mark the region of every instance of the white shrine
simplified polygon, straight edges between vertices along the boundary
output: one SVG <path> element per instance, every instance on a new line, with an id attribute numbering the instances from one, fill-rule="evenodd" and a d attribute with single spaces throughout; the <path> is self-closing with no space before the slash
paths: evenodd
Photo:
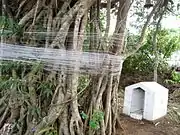
<path id="1" fill-rule="evenodd" d="M 139 82 L 141 83 L 134 84 L 126 87 L 125 89 L 124 102 L 123 113 L 135 119 L 139 119 L 139 120 L 143 119 L 147 120 L 152 121 L 156 120 L 166 115 L 167 113 L 168 95 L 168 89 L 159 84 L 155 82 Z"/>

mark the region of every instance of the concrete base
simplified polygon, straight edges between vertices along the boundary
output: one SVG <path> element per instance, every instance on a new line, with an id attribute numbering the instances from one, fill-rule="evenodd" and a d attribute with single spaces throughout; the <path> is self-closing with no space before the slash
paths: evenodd
<path id="1" fill-rule="evenodd" d="M 131 118 L 138 121 L 143 121 L 154 125 L 155 124 L 162 121 L 163 119 L 164 121 L 165 116 L 162 117 L 153 121 L 151 121 L 141 118 L 143 119 L 139 119 L 143 116 L 142 115 L 134 114 L 132 115 L 136 117 L 134 118 L 132 117 L 123 113 L 121 113 L 121 116 Z"/>
<path id="2" fill-rule="evenodd" d="M 130 117 L 134 119 L 141 120 L 143 119 L 143 115 L 141 114 L 136 113 L 132 113 L 131 112 Z"/>

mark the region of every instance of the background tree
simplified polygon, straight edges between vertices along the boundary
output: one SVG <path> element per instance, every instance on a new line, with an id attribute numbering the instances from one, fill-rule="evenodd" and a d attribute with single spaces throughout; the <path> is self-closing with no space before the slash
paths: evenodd
<path id="1" fill-rule="evenodd" d="M 135 55 L 131 56 L 124 61 L 123 68 L 123 74 L 129 73 L 130 74 L 153 74 L 154 64 L 154 60 L 156 59 L 154 54 L 153 37 L 154 30 L 150 30 L 146 37 L 146 40 L 143 46 L 137 51 Z M 162 29 L 158 31 L 157 36 L 157 47 L 156 51 L 157 51 L 159 61 L 158 68 L 158 74 L 162 74 L 164 72 L 165 74 L 165 69 L 167 69 L 169 67 L 167 62 L 173 53 L 180 49 L 180 44 L 178 33 L 179 33 L 178 30 L 164 29 Z M 139 37 L 133 34 L 129 34 L 127 43 L 130 49 L 131 48 L 132 48 L 134 42 L 136 42 L 138 38 Z"/>

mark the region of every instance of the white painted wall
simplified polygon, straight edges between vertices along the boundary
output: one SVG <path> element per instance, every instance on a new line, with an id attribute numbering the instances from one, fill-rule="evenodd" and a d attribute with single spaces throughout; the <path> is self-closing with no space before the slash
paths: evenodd
<path id="1" fill-rule="evenodd" d="M 137 119 L 139 119 L 141 118 L 140 114 L 135 112 L 137 110 L 142 109 L 142 105 L 143 107 L 143 114 L 141 113 L 143 119 L 145 119 L 151 121 L 158 119 L 166 115 L 167 111 L 168 97 L 168 89 L 155 82 L 141 82 L 136 84 L 128 86 L 125 89 L 124 102 L 123 113 L 130 116 L 131 117 L 135 118 L 135 114 L 137 114 Z M 144 90 L 145 91 L 145 95 L 143 95 L 143 92 L 139 90 L 136 89 L 139 88 L 140 88 Z M 143 98 L 144 96 L 144 100 L 143 102 Z M 133 116 L 132 114 L 133 112 Z"/>

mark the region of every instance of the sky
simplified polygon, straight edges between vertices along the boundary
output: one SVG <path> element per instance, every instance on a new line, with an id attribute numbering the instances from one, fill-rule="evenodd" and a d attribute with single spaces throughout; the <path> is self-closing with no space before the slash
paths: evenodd
<path id="1" fill-rule="evenodd" d="M 168 62 L 169 65 L 174 66 L 175 65 L 176 66 L 180 66 L 180 51 L 176 51 L 167 62 Z"/>
<path id="2" fill-rule="evenodd" d="M 180 18 L 178 18 L 174 16 L 170 16 L 162 20 L 162 25 L 166 28 L 180 28 Z"/>
<path id="3" fill-rule="evenodd" d="M 162 26 L 165 28 L 169 29 L 173 29 L 180 28 L 180 15 L 179 18 L 175 16 L 169 15 L 171 16 L 166 16 L 166 18 L 163 18 L 162 22 Z M 111 16 L 111 24 L 110 33 L 111 35 L 114 31 L 116 22 L 116 17 L 112 15 Z M 179 3 L 180 5 L 180 0 L 173 0 L 175 6 L 176 5 Z M 131 19 L 130 21 L 134 21 L 133 20 L 135 21 L 131 16 L 130 20 Z"/>
<path id="4" fill-rule="evenodd" d="M 173 29 L 180 28 L 180 18 L 179 18 L 175 16 L 169 16 L 167 17 L 162 20 L 162 27 L 169 29 Z M 113 15 L 111 18 L 111 26 L 110 33 L 111 35 L 114 31 L 116 22 L 116 19 Z"/>

